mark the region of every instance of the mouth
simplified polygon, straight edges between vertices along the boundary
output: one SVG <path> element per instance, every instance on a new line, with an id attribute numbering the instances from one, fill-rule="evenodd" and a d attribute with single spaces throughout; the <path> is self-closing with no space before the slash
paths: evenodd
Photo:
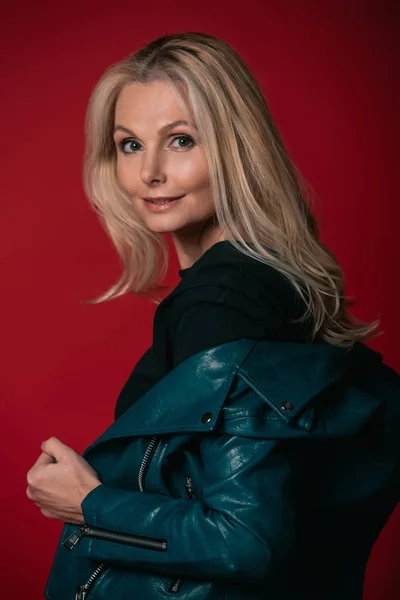
<path id="1" fill-rule="evenodd" d="M 148 208 L 152 210 L 164 210 L 178 203 L 179 200 L 185 196 L 183 195 L 178 197 L 153 199 L 151 198 L 142 198 Z"/>

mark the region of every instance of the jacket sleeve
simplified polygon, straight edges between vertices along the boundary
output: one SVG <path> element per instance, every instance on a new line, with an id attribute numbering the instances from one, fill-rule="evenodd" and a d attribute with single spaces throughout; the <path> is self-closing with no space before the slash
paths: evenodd
<path id="1" fill-rule="evenodd" d="M 204 436 L 201 445 L 201 457 L 204 467 L 203 496 L 201 500 L 171 497 L 144 491 L 130 491 L 99 485 L 86 496 L 81 505 L 85 523 L 105 530 L 166 541 L 166 550 L 162 551 L 106 540 L 83 537 L 75 549 L 78 555 L 124 567 L 143 569 L 166 574 L 188 575 L 196 578 L 242 580 L 260 582 L 266 579 L 292 547 L 294 536 L 294 508 L 292 504 L 290 459 L 287 454 L 287 446 L 282 441 L 260 440 L 213 432 Z"/>

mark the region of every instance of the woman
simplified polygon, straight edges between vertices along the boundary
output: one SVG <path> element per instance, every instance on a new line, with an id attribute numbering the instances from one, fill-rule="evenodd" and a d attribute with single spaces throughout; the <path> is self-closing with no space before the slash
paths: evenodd
<path id="1" fill-rule="evenodd" d="M 364 570 L 370 549 L 398 500 L 399 443 L 398 439 L 400 378 L 363 342 L 376 334 L 377 323 L 367 325 L 350 318 L 343 292 L 343 274 L 331 253 L 322 245 L 301 179 L 288 157 L 258 85 L 239 55 L 223 40 L 201 33 L 182 33 L 159 38 L 107 70 L 92 93 L 87 114 L 85 173 L 85 189 L 125 264 L 123 276 L 97 303 L 131 292 L 149 297 L 158 304 L 155 314 L 153 343 L 137 364 L 119 396 L 113 424 L 80 455 L 54 437 L 42 444 L 42 454 L 29 472 L 27 493 L 45 516 L 66 522 L 44 594 L 50 600 L 151 599 L 178 597 L 185 599 L 361 599 Z M 168 270 L 165 234 L 170 233 L 181 265 L 179 285 L 160 303 L 158 281 Z"/>

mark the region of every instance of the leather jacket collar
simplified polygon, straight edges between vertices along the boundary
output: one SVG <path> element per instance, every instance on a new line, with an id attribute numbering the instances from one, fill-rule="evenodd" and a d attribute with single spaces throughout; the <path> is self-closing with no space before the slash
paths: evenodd
<path id="1" fill-rule="evenodd" d="M 369 361 L 380 362 L 383 356 L 358 342 L 351 350 L 325 343 L 311 344 L 244 339 L 240 339 L 202 351 L 190 357 L 168 373 L 145 393 L 98 438 L 86 449 L 85 454 L 100 443 L 116 438 L 158 434 L 205 432 L 213 430 L 236 375 L 241 378 L 287 423 L 294 419 L 323 388 L 342 378 L 350 369 Z"/>

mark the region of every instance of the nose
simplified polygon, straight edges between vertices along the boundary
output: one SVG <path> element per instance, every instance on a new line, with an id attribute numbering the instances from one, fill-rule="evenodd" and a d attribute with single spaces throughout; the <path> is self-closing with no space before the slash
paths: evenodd
<path id="1" fill-rule="evenodd" d="M 162 158 L 159 151 L 156 148 L 152 151 L 148 149 L 142 153 L 142 162 L 140 172 L 141 177 L 144 183 L 149 185 L 154 182 L 165 182 L 166 178 L 165 166 Z"/>

